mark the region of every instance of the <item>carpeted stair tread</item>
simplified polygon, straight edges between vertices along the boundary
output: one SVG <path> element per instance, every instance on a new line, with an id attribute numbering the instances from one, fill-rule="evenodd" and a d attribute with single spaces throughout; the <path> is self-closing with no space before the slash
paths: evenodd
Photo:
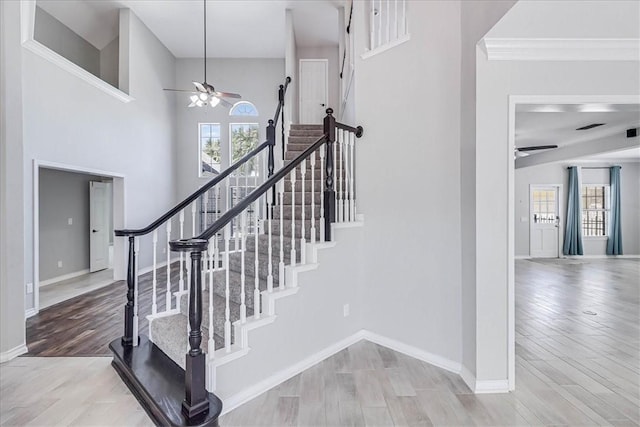
<path id="1" fill-rule="evenodd" d="M 296 205 L 294 210 L 295 220 L 302 220 L 302 207 L 300 204 L 301 200 L 296 197 Z M 283 206 L 282 218 L 286 220 L 292 219 L 292 210 L 291 212 L 292 205 L 288 204 Z M 320 199 L 321 195 L 316 195 L 314 208 L 315 214 L 316 219 L 320 217 Z M 311 205 L 310 201 L 305 200 L 305 219 L 311 219 Z M 274 210 L 273 220 L 280 220 L 280 211 L 279 207 Z"/>
<path id="2" fill-rule="evenodd" d="M 291 237 L 291 220 L 282 220 L 284 228 L 283 233 L 284 236 L 290 239 Z M 310 243 L 311 230 L 311 221 L 306 219 L 305 224 L 305 239 Z M 295 238 L 300 240 L 301 236 L 301 221 L 296 219 L 295 224 Z M 279 234 L 280 230 L 280 221 L 273 220 L 272 227 L 272 232 L 275 234 Z M 320 241 L 320 220 L 316 219 L 315 223 L 316 231 L 316 241 Z M 266 227 L 269 224 L 265 224 Z"/>
<path id="3" fill-rule="evenodd" d="M 213 297 L 213 317 L 214 331 L 224 331 L 225 315 L 226 299 L 222 296 L 214 292 Z M 208 328 L 209 324 L 209 293 L 208 290 L 202 292 L 202 328 Z M 230 299 L 229 305 L 230 311 L 230 320 L 232 324 L 234 322 L 240 318 L 240 304 Z M 180 311 L 183 315 L 188 316 L 188 294 L 186 293 L 180 298 Z M 252 307 L 247 306 L 247 316 L 252 315 L 253 311 Z M 232 329 L 232 343 L 233 341 L 233 327 Z"/>
<path id="4" fill-rule="evenodd" d="M 188 340 L 187 332 L 188 322 L 187 316 L 181 313 L 162 317 L 151 320 L 151 332 L 154 344 L 158 347 L 181 367 L 185 370 L 185 357 L 187 352 Z M 208 350 L 209 332 L 204 322 L 202 325 L 202 337 L 201 348 L 205 354 Z M 224 339 L 218 335 L 214 335 L 215 349 L 224 347 Z"/>

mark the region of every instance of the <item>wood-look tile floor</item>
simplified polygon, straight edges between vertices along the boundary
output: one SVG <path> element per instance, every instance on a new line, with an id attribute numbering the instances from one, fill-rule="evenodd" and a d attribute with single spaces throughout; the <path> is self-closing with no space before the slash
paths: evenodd
<path id="1" fill-rule="evenodd" d="M 473 395 L 458 376 L 375 344 L 362 341 L 342 351 L 225 415 L 220 421 L 222 427 L 241 426 L 459 425 L 490 425 L 501 426 L 524 425 L 613 425 L 640 426 L 639 376 L 640 372 L 639 294 L 640 260 L 634 259 L 580 260 L 516 261 L 516 318 L 516 391 L 508 394 Z M 0 425 L 149 425 L 149 420 L 109 364 L 110 358 L 34 358 L 17 358 L 0 366 Z"/>
<path id="2" fill-rule="evenodd" d="M 527 425 L 640 425 L 639 377 L 640 367 L 639 349 L 640 329 L 639 297 L 640 259 L 615 259 L 611 260 L 558 260 L 516 261 L 516 280 L 516 391 L 508 394 L 473 395 L 459 376 L 369 342 L 361 341 L 225 415 L 221 420 L 221 426 L 350 426 L 479 425 L 502 426 Z"/>

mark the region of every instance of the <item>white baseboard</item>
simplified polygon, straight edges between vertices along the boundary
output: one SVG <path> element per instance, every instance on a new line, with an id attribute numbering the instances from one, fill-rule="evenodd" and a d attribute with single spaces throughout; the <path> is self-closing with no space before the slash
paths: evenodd
<path id="1" fill-rule="evenodd" d="M 18 346 L 5 352 L 0 353 L 0 363 L 4 363 L 9 361 L 19 356 L 28 352 L 26 345 L 22 344 Z"/>
<path id="2" fill-rule="evenodd" d="M 71 279 L 77 277 L 87 274 L 91 271 L 88 269 L 84 269 L 79 271 L 78 271 L 59 276 L 50 279 L 44 280 L 39 281 L 39 286 L 42 287 L 65 280 Z"/>
<path id="3" fill-rule="evenodd" d="M 433 365 L 459 375 L 461 372 L 461 364 L 438 355 L 433 354 L 418 348 L 374 333 L 367 330 L 363 330 L 363 339 L 370 341 L 383 346 Z"/>
<path id="4" fill-rule="evenodd" d="M 364 339 L 423 361 L 456 374 L 460 374 L 461 364 L 445 358 L 366 330 L 361 330 L 348 337 L 335 343 L 324 349 L 285 369 L 280 371 L 260 382 L 224 400 L 222 415 L 227 413 L 263 393 L 277 386 L 287 380 L 344 349 Z M 486 393 L 500 391 L 480 391 Z M 508 390 L 508 381 L 504 381 Z M 492 386 L 488 383 L 485 387 Z"/>
<path id="5" fill-rule="evenodd" d="M 475 394 L 503 393 L 509 393 L 509 384 L 508 380 L 475 380 L 475 390 L 473 390 Z"/>
<path id="6" fill-rule="evenodd" d="M 27 319 L 34 316 L 34 315 L 38 314 L 38 311 L 34 308 L 30 308 L 26 310 L 25 311 L 25 319 Z"/>
<path id="7" fill-rule="evenodd" d="M 362 339 L 362 331 L 360 331 L 342 340 L 337 342 L 318 352 L 287 368 L 278 372 L 254 385 L 224 400 L 223 410 L 221 416 L 225 414 L 263 393 L 278 385 L 349 346 L 354 344 Z"/>
<path id="8" fill-rule="evenodd" d="M 471 390 L 471 391 L 475 393 L 476 385 L 476 380 L 475 375 L 465 366 L 463 364 L 460 373 L 460 375 L 463 380 Z"/>
<path id="9" fill-rule="evenodd" d="M 531 259 L 531 256 L 527 255 L 516 255 L 515 254 L 514 259 L 519 260 L 527 259 Z"/>
<path id="10" fill-rule="evenodd" d="M 640 255 L 584 255 L 580 256 L 566 256 L 566 258 L 575 259 L 606 259 L 627 258 L 640 258 Z"/>

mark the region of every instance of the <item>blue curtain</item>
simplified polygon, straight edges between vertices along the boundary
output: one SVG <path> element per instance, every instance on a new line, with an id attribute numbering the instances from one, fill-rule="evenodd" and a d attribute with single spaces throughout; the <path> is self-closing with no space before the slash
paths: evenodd
<path id="1" fill-rule="evenodd" d="M 577 166 L 568 167 L 569 174 L 567 213 L 565 235 L 563 250 L 563 255 L 583 255 L 581 209 L 581 194 L 579 174 L 579 170 Z"/>
<path id="2" fill-rule="evenodd" d="M 607 255 L 623 255 L 621 224 L 621 207 L 620 184 L 620 166 L 614 166 L 610 168 L 610 196 L 611 210 L 609 222 L 609 235 L 607 243 Z"/>

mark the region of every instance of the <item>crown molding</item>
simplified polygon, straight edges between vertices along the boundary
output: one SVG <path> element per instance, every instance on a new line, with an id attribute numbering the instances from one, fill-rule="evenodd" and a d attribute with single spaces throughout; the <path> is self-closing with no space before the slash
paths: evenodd
<path id="1" fill-rule="evenodd" d="M 479 44 L 487 56 L 487 60 L 521 60 L 544 61 L 640 61 L 640 39 L 540 39 L 484 38 Z"/>

